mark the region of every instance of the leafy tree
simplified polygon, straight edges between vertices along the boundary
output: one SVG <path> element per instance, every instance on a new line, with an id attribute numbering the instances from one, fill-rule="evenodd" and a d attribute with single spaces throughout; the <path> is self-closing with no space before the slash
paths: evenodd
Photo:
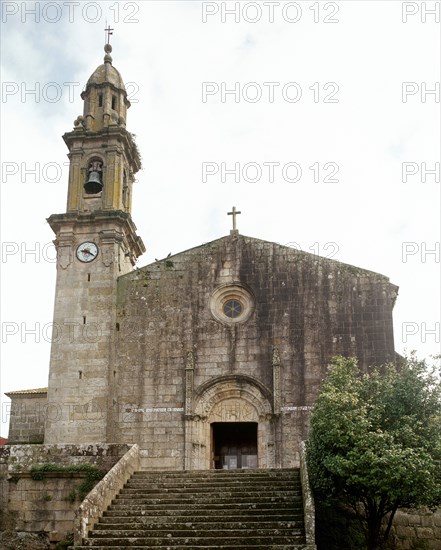
<path id="1" fill-rule="evenodd" d="M 435 507 L 441 503 L 441 385 L 437 368 L 428 366 L 412 355 L 397 366 L 388 364 L 362 375 L 354 358 L 334 357 L 329 368 L 329 374 L 322 387 L 311 418 L 311 432 L 307 447 L 307 453 L 311 482 L 318 499 L 325 500 L 337 497 L 352 508 L 365 528 L 367 550 L 377 550 L 387 540 L 396 510 L 402 508 Z"/>

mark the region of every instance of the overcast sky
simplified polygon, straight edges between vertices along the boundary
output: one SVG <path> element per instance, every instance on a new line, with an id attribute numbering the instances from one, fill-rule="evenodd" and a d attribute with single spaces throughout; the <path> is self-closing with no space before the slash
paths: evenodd
<path id="1" fill-rule="evenodd" d="M 400 354 L 415 349 L 421 358 L 440 352 L 440 98 L 440 41 L 439 2 L 361 1 L 315 2 L 212 2 L 163 0 L 136 2 L 2 2 L 1 203 L 2 256 L 1 261 L 1 303 L 2 355 L 1 367 L 2 435 L 7 435 L 6 399 L 2 392 L 47 386 L 56 267 L 53 259 L 52 232 L 45 220 L 51 214 L 65 212 L 68 171 L 67 149 L 61 137 L 84 110 L 80 94 L 91 73 L 102 63 L 106 20 L 115 30 L 111 38 L 113 65 L 122 73 L 132 104 L 127 117 L 127 129 L 136 135 L 144 164 L 133 193 L 133 219 L 148 249 L 139 266 L 228 234 L 232 224 L 228 213 L 234 204 L 242 213 L 237 222 L 241 234 L 292 246 L 384 274 L 401 289 L 394 311 L 395 345 Z M 436 6 L 437 14 L 426 12 Z"/>

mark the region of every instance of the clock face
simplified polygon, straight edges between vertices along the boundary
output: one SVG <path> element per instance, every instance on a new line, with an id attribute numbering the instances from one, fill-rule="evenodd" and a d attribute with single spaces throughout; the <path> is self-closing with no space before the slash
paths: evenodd
<path id="1" fill-rule="evenodd" d="M 91 262 L 97 257 L 98 253 L 98 248 L 96 244 L 92 242 L 84 242 L 78 246 L 76 254 L 78 259 L 83 262 Z"/>

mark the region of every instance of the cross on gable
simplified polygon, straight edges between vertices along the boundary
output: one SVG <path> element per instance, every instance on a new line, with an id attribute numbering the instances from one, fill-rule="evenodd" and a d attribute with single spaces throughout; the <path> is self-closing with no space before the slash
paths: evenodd
<path id="1" fill-rule="evenodd" d="M 236 210 L 236 207 L 232 207 L 232 212 L 228 212 L 227 214 L 233 216 L 233 230 L 231 231 L 235 232 L 237 231 L 236 220 L 237 215 L 240 215 L 241 213 L 241 212 Z"/>

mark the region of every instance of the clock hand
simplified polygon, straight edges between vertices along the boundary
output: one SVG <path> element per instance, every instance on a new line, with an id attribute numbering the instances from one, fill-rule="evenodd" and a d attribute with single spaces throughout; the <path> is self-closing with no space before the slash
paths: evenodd
<path id="1" fill-rule="evenodd" d="M 88 249 L 84 251 L 87 256 L 93 258 L 95 258 L 97 254 L 95 252 L 95 254 Z"/>

